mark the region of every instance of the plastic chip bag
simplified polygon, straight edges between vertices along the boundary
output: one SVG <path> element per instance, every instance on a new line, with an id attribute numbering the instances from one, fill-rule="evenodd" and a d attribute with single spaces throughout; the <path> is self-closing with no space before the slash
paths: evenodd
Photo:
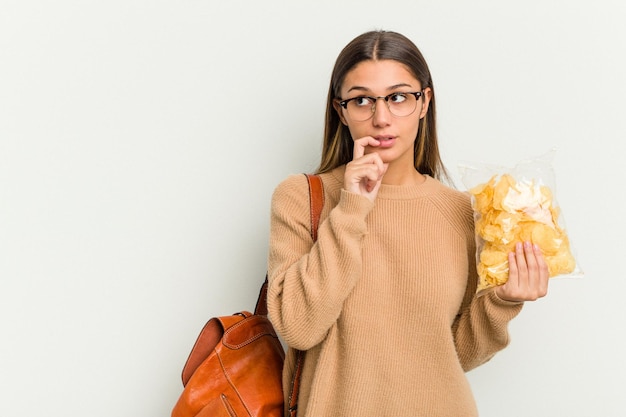
<path id="1" fill-rule="evenodd" d="M 464 164 L 460 165 L 462 180 L 469 191 L 474 211 L 476 242 L 476 262 L 479 279 L 477 290 L 479 294 L 489 289 L 505 283 L 508 279 L 508 254 L 513 251 L 518 242 L 530 242 L 539 246 L 547 263 L 550 277 L 570 275 L 570 276 L 583 275 L 573 254 L 561 211 L 555 197 L 555 176 L 552 168 L 553 150 L 542 157 L 521 162 L 511 169 L 498 166 L 482 164 Z"/>

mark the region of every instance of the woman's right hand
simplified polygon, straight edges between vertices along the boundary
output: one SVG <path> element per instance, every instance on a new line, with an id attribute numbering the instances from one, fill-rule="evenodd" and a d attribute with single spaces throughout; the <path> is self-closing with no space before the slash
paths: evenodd
<path id="1" fill-rule="evenodd" d="M 370 136 L 367 136 L 354 141 L 353 160 L 347 164 L 344 176 L 344 189 L 363 196 L 374 202 L 383 177 L 387 169 L 387 164 L 383 163 L 382 159 L 377 152 L 364 153 L 367 146 L 376 147 L 380 145 L 379 141 Z"/>

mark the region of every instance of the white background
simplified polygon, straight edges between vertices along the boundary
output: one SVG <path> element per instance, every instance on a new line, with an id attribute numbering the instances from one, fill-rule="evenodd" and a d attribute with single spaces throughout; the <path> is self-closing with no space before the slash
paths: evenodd
<path id="1" fill-rule="evenodd" d="M 209 317 L 253 308 L 266 266 L 270 195 L 277 183 L 289 174 L 314 170 L 319 161 L 324 105 L 331 68 L 340 49 L 355 36 L 372 28 L 402 31 L 417 43 L 431 66 L 437 97 L 443 161 L 457 178 L 460 161 L 483 161 L 508 165 L 556 149 L 557 194 L 584 278 L 552 279 L 549 297 L 527 306 L 511 326 L 512 344 L 490 362 L 469 375 L 483 417 L 526 416 L 610 417 L 624 415 L 626 375 L 624 332 L 624 162 L 626 131 L 624 124 L 626 5 L 622 0 L 435 1 L 263 1 L 167 0 L 49 1 L 1 0 L 0 15 L 0 416 L 167 416 L 181 391 L 180 372 L 199 329 Z"/>

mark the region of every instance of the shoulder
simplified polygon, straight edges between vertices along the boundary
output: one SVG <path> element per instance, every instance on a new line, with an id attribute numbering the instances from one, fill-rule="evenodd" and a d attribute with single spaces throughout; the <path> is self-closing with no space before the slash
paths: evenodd
<path id="1" fill-rule="evenodd" d="M 435 197 L 446 201 L 458 208 L 462 210 L 468 211 L 472 211 L 470 194 L 465 191 L 461 191 L 444 184 L 439 181 L 435 179 L 429 178 L 429 180 L 436 182 L 435 189 L 438 191 L 435 193 Z"/>
<path id="2" fill-rule="evenodd" d="M 276 187 L 273 194 L 275 196 L 289 195 L 301 193 L 307 190 L 306 186 L 307 187 L 305 175 L 301 174 L 293 174 L 288 176 L 279 183 Z"/>
<path id="3" fill-rule="evenodd" d="M 272 212 L 276 213 L 277 212 L 281 213 L 288 212 L 293 213 L 303 211 L 305 207 L 308 207 L 308 185 L 305 175 L 301 174 L 292 174 L 284 179 L 275 187 L 271 201 Z"/>
<path id="4" fill-rule="evenodd" d="M 273 196 L 272 200 L 287 200 L 308 198 L 308 183 L 305 174 L 292 174 L 287 177 L 278 184 L 274 190 Z M 342 166 L 329 172 L 318 174 L 322 182 L 324 192 L 326 201 L 333 201 L 337 200 L 343 184 L 343 172 L 346 166 Z"/>
<path id="5" fill-rule="evenodd" d="M 440 213 L 448 219 L 455 227 L 460 228 L 463 234 L 470 232 L 473 234 L 473 211 L 471 203 L 471 199 L 469 193 L 458 190 L 444 184 L 435 179 L 428 177 L 428 181 L 432 182 L 433 193 L 430 194 L 430 200 Z"/>

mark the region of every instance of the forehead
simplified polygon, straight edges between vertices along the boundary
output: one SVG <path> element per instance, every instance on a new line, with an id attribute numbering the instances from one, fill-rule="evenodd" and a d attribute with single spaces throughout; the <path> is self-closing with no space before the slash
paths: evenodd
<path id="1" fill-rule="evenodd" d="M 341 89 L 342 93 L 346 93 L 354 89 L 361 91 L 381 92 L 390 90 L 399 86 L 403 86 L 412 87 L 419 91 L 421 88 L 420 83 L 404 64 L 391 60 L 377 60 L 379 61 L 368 60 L 358 64 L 346 74 Z"/>

